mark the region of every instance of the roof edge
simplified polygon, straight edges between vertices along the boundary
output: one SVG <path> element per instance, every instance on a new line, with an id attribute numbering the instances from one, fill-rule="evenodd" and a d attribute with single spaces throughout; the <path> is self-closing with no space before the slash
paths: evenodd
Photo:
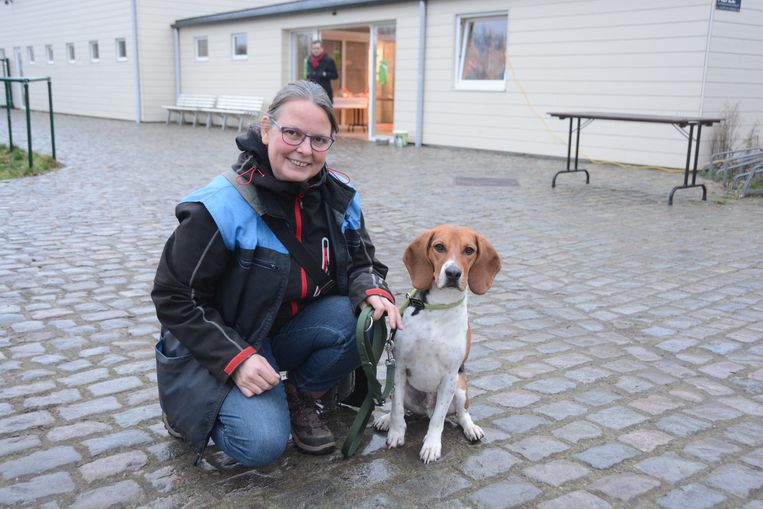
<path id="1" fill-rule="evenodd" d="M 342 8 L 359 7 L 407 2 L 413 0 L 301 0 L 247 9 L 181 19 L 177 20 L 172 24 L 172 28 L 179 28 L 191 26 L 219 23 L 284 15 L 331 10 Z"/>

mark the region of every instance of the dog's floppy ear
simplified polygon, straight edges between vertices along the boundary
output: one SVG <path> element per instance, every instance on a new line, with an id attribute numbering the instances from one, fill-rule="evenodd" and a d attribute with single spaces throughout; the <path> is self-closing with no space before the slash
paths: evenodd
<path id="1" fill-rule="evenodd" d="M 471 268 L 469 272 L 468 280 L 471 291 L 476 294 L 481 295 L 487 292 L 490 288 L 496 275 L 501 270 L 501 261 L 496 250 L 490 242 L 482 236 L 477 234 L 476 239 L 478 254 L 477 260 Z"/>
<path id="2" fill-rule="evenodd" d="M 434 267 L 428 256 L 428 251 L 433 234 L 433 230 L 428 230 L 415 238 L 406 249 L 403 257 L 403 261 L 409 273 L 414 288 L 421 291 L 429 290 L 434 280 Z"/>

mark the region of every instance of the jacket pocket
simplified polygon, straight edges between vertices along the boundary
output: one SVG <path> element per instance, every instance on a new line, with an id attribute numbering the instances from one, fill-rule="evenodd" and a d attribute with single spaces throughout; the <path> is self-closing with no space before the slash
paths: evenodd
<path id="1" fill-rule="evenodd" d="M 251 263 L 257 267 L 268 270 L 274 271 L 278 270 L 278 266 L 270 260 L 259 258 L 252 258 Z"/>
<path id="2" fill-rule="evenodd" d="M 194 450 L 203 448 L 217 416 L 218 400 L 228 392 L 221 392 L 225 385 L 217 379 L 193 357 L 191 353 L 169 332 L 165 330 L 155 350 L 160 405 L 173 429 L 179 432 Z"/>

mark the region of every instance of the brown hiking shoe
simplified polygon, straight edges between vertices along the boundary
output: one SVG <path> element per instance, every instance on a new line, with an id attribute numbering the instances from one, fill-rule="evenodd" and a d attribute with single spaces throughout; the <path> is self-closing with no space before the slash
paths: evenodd
<path id="1" fill-rule="evenodd" d="M 291 382 L 285 382 L 285 387 L 290 414 L 292 437 L 297 448 L 306 453 L 318 455 L 331 453 L 335 447 L 335 440 L 323 417 L 323 411 L 317 400 L 298 390 Z"/>

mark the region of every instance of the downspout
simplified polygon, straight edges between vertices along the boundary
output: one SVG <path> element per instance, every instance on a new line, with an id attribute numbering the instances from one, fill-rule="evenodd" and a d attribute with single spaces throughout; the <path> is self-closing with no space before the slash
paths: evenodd
<path id="1" fill-rule="evenodd" d="M 173 26 L 173 36 L 175 68 L 175 87 L 176 101 L 179 96 L 181 92 L 181 81 L 180 66 L 179 43 L 179 28 Z"/>
<path id="2" fill-rule="evenodd" d="M 703 67 L 700 95 L 700 102 L 698 112 L 698 116 L 702 116 L 704 108 L 705 89 L 708 71 L 710 50 L 712 35 L 712 30 L 714 22 L 715 4 L 715 0 L 710 0 L 711 7 L 707 32 L 706 46 Z"/>
<path id="3" fill-rule="evenodd" d="M 138 42 L 137 4 L 137 0 L 131 0 L 131 25 L 134 59 L 133 58 L 134 78 L 135 108 L 136 123 L 140 124 L 142 119 L 142 104 L 141 87 Z"/>
<path id="4" fill-rule="evenodd" d="M 419 149 L 422 145 L 423 131 L 423 114 L 424 88 L 425 69 L 426 15 L 426 0 L 419 0 L 419 37 L 417 83 L 416 118 L 416 134 L 415 147 Z"/>

